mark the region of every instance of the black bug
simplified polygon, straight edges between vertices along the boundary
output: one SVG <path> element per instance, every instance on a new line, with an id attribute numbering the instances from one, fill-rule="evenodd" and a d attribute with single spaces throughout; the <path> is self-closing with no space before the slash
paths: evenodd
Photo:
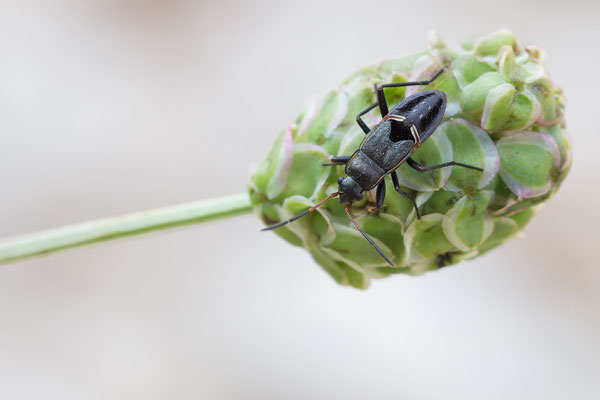
<path id="1" fill-rule="evenodd" d="M 353 202 L 362 200 L 363 196 L 362 192 L 376 188 L 376 205 L 379 210 L 383 204 L 386 192 L 384 177 L 391 175 L 395 190 L 412 201 L 417 216 L 420 220 L 418 207 L 413 196 L 401 190 L 395 170 L 405 162 L 416 171 L 423 172 L 450 166 L 459 166 L 483 172 L 482 168 L 453 161 L 429 167 L 420 165 L 410 157 L 433 133 L 441 123 L 446 107 L 446 96 L 444 92 L 433 90 L 419 92 L 405 99 L 389 110 L 384 92 L 385 88 L 401 87 L 430 84 L 445 71 L 445 66 L 435 74 L 430 80 L 387 84 L 375 86 L 378 101 L 359 113 L 355 119 L 366 135 L 359 147 L 352 155 L 332 157 L 330 162 L 323 166 L 346 165 L 345 172 L 347 176 L 338 178 L 338 190 L 307 210 L 283 222 L 264 228 L 263 231 L 277 228 L 294 221 L 313 211 L 332 198 L 339 196 L 340 203 L 347 203 L 345 211 L 350 220 L 366 239 L 390 265 L 395 266 L 384 253 L 360 227 L 351 215 L 349 210 Z M 381 111 L 382 120 L 371 130 L 360 117 L 377 107 Z"/>

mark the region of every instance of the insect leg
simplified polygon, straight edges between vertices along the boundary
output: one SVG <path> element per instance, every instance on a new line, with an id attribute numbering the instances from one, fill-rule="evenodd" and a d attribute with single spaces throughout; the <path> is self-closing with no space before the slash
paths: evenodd
<path id="1" fill-rule="evenodd" d="M 418 219 L 420 219 L 420 214 L 414 196 L 401 190 L 400 187 L 397 175 L 395 170 L 391 174 L 392 179 L 395 190 L 400 194 L 408 198 L 412 201 Z"/>
<path id="2" fill-rule="evenodd" d="M 365 135 L 369 133 L 371 129 L 367 126 L 361 118 L 361 116 L 362 116 L 378 106 L 377 102 L 370 106 L 359 113 L 356 118 L 356 121 L 363 131 L 364 131 Z"/>
<path id="3" fill-rule="evenodd" d="M 395 266 L 392 262 L 385 254 L 374 242 L 362 229 L 354 219 L 350 213 L 349 210 L 352 204 L 353 203 L 347 203 L 349 204 L 345 207 L 345 211 L 348 217 L 355 227 L 376 250 L 391 266 Z"/>
<path id="4" fill-rule="evenodd" d="M 433 166 L 426 167 L 419 164 L 410 158 L 408 158 L 407 161 L 408 165 L 414 169 L 420 172 L 424 172 L 446 167 L 451 166 L 458 166 L 476 170 L 483 172 L 482 168 L 474 166 L 453 161 Z"/>
<path id="5" fill-rule="evenodd" d="M 386 193 L 386 188 L 385 179 L 378 184 L 376 192 L 376 205 L 378 211 L 383 205 Z"/>
<path id="6" fill-rule="evenodd" d="M 329 163 L 324 163 L 321 165 L 325 166 L 328 166 L 341 165 L 345 164 L 350 160 L 351 156 L 340 156 L 336 157 L 331 157 L 331 162 Z"/>
<path id="7" fill-rule="evenodd" d="M 375 86 L 377 92 L 377 96 L 380 110 L 382 117 L 385 117 L 389 112 L 383 89 L 387 88 L 402 87 L 421 85 L 427 85 L 434 81 L 438 77 L 442 74 L 446 67 L 442 67 L 430 80 L 420 81 L 404 82 L 383 84 L 379 86 Z"/>

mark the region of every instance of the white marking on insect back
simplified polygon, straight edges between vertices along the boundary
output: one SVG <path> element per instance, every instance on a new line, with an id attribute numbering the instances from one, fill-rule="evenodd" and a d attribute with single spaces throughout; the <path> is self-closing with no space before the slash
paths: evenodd
<path id="1" fill-rule="evenodd" d="M 401 122 L 405 120 L 406 120 L 406 118 L 405 116 L 395 115 L 388 114 L 383 118 L 382 122 L 384 122 L 388 120 L 392 120 Z"/>
<path id="2" fill-rule="evenodd" d="M 416 126 L 413 123 L 410 128 L 411 133 L 415 141 L 415 148 L 418 148 L 421 144 L 420 136 Z"/>

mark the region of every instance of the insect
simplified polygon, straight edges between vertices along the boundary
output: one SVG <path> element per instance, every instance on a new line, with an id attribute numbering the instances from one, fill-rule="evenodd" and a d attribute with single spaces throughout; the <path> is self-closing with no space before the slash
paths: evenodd
<path id="1" fill-rule="evenodd" d="M 435 131 L 443 119 L 447 101 L 444 92 L 434 90 L 422 91 L 408 97 L 389 110 L 384 92 L 385 88 L 403 87 L 430 84 L 443 73 L 446 67 L 442 67 L 430 80 L 374 85 L 378 101 L 357 114 L 356 121 L 366 135 L 359 147 L 352 155 L 332 157 L 324 166 L 345 165 L 345 177 L 338 177 L 338 190 L 305 211 L 283 222 L 264 228 L 263 231 L 275 229 L 294 221 L 312 212 L 329 200 L 338 196 L 341 203 L 346 203 L 345 212 L 355 227 L 388 263 L 393 266 L 395 265 L 362 229 L 350 213 L 350 208 L 354 202 L 362 200 L 364 191 L 369 191 L 376 188 L 376 207 L 381 209 L 386 194 L 385 177 L 390 174 L 395 190 L 412 201 L 418 220 L 420 215 L 415 199 L 412 195 L 401 190 L 396 172 L 397 168 L 405 162 L 412 168 L 421 172 L 452 166 L 458 166 L 472 169 L 482 172 L 482 168 L 453 161 L 428 167 L 419 164 L 410 157 Z M 361 117 L 378 106 L 383 119 L 374 127 L 370 129 Z"/>

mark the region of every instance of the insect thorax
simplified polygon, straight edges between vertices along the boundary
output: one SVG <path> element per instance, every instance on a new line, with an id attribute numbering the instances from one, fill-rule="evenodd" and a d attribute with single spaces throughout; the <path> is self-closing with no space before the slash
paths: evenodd
<path id="1" fill-rule="evenodd" d="M 379 166 L 377 162 L 371 158 L 362 150 L 358 150 L 353 156 L 346 166 L 346 174 L 359 184 L 363 190 L 368 190 L 375 186 L 380 181 L 382 177 L 386 175 L 386 170 Z"/>
<path id="2" fill-rule="evenodd" d="M 346 167 L 347 176 L 351 176 L 366 190 L 373 188 L 384 176 L 391 172 L 396 168 L 412 153 L 415 143 L 411 127 L 411 122 L 407 119 L 400 120 L 399 118 L 391 120 L 388 118 L 374 128 L 364 140 L 357 151 L 351 158 Z"/>

